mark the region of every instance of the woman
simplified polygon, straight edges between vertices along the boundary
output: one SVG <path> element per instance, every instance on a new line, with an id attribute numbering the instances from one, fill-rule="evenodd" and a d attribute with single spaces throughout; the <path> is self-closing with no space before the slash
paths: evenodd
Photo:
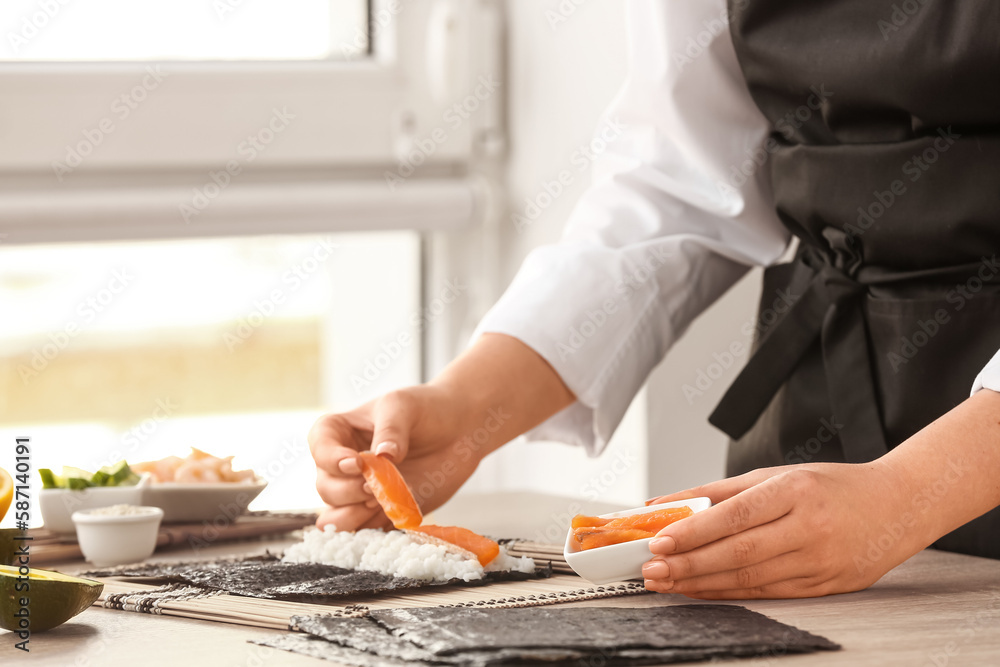
<path id="1" fill-rule="evenodd" d="M 1000 400 L 1000 336 L 1000 187 L 1000 92 L 992 81 L 1000 60 L 995 34 L 1000 6 L 988 0 L 951 3 L 846 0 L 817 4 L 777 0 L 738 1 L 681 0 L 630 4 L 631 75 L 608 115 L 626 128 L 597 166 L 593 185 L 573 212 L 562 243 L 532 252 L 506 294 L 483 321 L 471 347 L 432 382 L 386 395 L 351 412 L 322 418 L 310 434 L 322 496 L 331 506 L 318 520 L 348 530 L 385 521 L 358 475 L 355 451 L 370 447 L 395 459 L 413 486 L 433 478 L 435 491 L 420 499 L 427 509 L 440 505 L 468 478 L 481 458 L 520 433 L 577 443 L 600 452 L 649 372 L 691 321 L 753 265 L 767 265 L 755 353 L 710 420 L 732 436 L 727 479 L 662 499 L 709 495 L 717 506 L 662 531 L 643 570 L 647 588 L 705 598 L 800 597 L 859 590 L 928 545 L 1000 558 Z M 793 261 L 775 265 L 793 238 L 797 246 Z"/>

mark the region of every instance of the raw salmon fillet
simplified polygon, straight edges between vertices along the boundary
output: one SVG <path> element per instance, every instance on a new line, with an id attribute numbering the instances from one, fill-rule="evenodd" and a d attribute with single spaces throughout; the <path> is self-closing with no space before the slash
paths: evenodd
<path id="1" fill-rule="evenodd" d="M 405 481 L 391 460 L 368 451 L 359 452 L 362 474 L 386 515 L 397 529 L 413 529 L 419 526 L 423 518 L 419 507 Z"/>
<path id="2" fill-rule="evenodd" d="M 448 526 L 425 525 L 411 529 L 437 538 L 455 545 L 476 555 L 481 565 L 485 566 L 496 558 L 500 550 L 498 543 L 465 528 Z"/>
<path id="3" fill-rule="evenodd" d="M 573 518 L 572 525 L 574 537 L 582 550 L 653 537 L 662 529 L 678 520 L 691 516 L 693 512 L 688 506 L 662 509 L 640 514 L 630 515 L 611 519 L 578 515 Z"/>

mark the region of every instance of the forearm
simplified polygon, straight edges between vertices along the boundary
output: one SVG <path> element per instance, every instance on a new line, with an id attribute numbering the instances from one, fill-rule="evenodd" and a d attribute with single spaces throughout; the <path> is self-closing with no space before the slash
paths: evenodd
<path id="1" fill-rule="evenodd" d="M 917 433 L 876 462 L 899 488 L 897 512 L 898 520 L 908 527 L 915 548 L 921 548 L 1000 504 L 1000 393 L 983 389 Z"/>
<path id="2" fill-rule="evenodd" d="M 488 333 L 483 335 L 466 351 L 444 369 L 429 385 L 449 394 L 461 408 L 457 423 L 464 434 L 468 435 L 483 427 L 489 435 L 489 442 L 483 443 L 484 455 L 541 423 L 576 400 L 554 369 L 534 350 L 517 339 L 506 335 Z"/>

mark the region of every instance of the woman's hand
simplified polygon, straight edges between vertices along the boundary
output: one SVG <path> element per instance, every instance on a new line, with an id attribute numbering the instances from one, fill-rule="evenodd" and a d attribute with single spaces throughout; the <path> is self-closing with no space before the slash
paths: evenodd
<path id="1" fill-rule="evenodd" d="M 575 397 L 545 360 L 520 340 L 501 334 L 486 334 L 431 382 L 390 393 L 349 412 L 326 415 L 317 421 L 307 437 L 318 469 L 317 489 L 329 507 L 318 517 L 317 526 L 332 524 L 342 531 L 390 525 L 361 476 L 357 453 L 369 449 L 392 459 L 402 473 L 422 510 L 428 512 L 442 505 L 468 479 L 484 456 L 574 402 Z"/>
<path id="2" fill-rule="evenodd" d="M 906 503 L 911 497 L 906 486 L 888 466 L 876 462 L 869 464 L 817 463 L 763 469 L 649 501 L 655 503 L 707 495 L 714 503 L 713 507 L 663 529 L 649 545 L 654 557 L 642 568 L 647 590 L 676 593 L 702 599 L 778 598 L 809 597 L 864 589 L 932 541 L 912 515 L 906 518 Z"/>
<path id="3" fill-rule="evenodd" d="M 358 452 L 369 449 L 392 459 L 402 473 L 422 510 L 428 512 L 440 506 L 470 477 L 484 454 L 473 439 L 463 440 L 462 424 L 455 416 L 469 413 L 466 405 L 443 389 L 422 385 L 390 393 L 348 412 L 323 416 L 313 426 L 308 437 L 312 454 L 317 464 L 317 488 L 321 497 L 329 506 L 318 518 L 317 527 L 333 524 L 340 530 L 391 526 L 361 475 Z"/>

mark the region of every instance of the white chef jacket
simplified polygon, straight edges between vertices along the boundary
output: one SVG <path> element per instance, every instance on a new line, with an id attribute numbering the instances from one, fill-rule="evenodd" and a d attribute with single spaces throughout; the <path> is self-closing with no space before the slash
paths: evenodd
<path id="1" fill-rule="evenodd" d="M 645 379 L 691 322 L 754 265 L 771 265 L 784 253 L 791 235 L 778 219 L 770 196 L 764 144 L 771 127 L 751 98 L 738 64 L 729 31 L 725 0 L 645 0 L 628 3 L 629 65 L 628 78 L 600 124 L 622 126 L 621 132 L 594 161 L 591 187 L 583 194 L 569 217 L 561 242 L 532 251 L 505 293 L 482 321 L 472 339 L 488 331 L 518 337 L 550 363 L 578 401 L 527 434 L 528 440 L 555 440 L 584 446 L 594 456 L 604 448 Z M 986 387 L 1000 392 L 1000 351 L 975 380 L 973 391 Z"/>

